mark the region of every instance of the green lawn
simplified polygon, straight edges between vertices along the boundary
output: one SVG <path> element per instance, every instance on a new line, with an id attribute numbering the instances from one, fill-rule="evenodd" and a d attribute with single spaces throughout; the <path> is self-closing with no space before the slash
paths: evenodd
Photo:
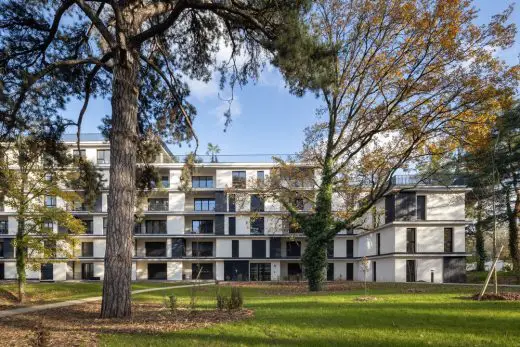
<path id="1" fill-rule="evenodd" d="M 379 298 L 374 302 L 357 302 L 353 300 L 364 293 L 358 289 L 345 292 L 313 294 L 282 294 L 274 287 L 244 288 L 245 306 L 254 310 L 255 317 L 246 321 L 216 325 L 209 328 L 150 335 L 145 334 L 101 335 L 101 345 L 110 346 L 286 346 L 430 346 L 520 346 L 520 302 L 477 302 L 464 298 L 476 292 L 478 287 L 436 286 L 425 284 L 403 285 L 378 285 L 370 290 L 370 294 Z M 204 307 L 214 307 L 215 287 L 199 288 L 199 306 Z M 135 301 L 151 301 L 162 302 L 165 292 L 155 292 L 135 296 Z M 189 289 L 174 289 L 182 305 L 189 301 Z M 422 293 L 410 293 L 406 290 L 411 287 L 418 289 Z"/>
<path id="2" fill-rule="evenodd" d="M 102 286 L 101 282 L 58 282 L 54 283 L 36 282 L 29 282 L 26 287 L 26 301 L 25 305 L 30 305 L 77 299 L 94 296 L 98 296 L 102 294 Z M 5 282 L 0 284 L 0 309 L 6 309 L 16 305 L 15 297 L 18 289 L 16 282 Z M 186 284 L 181 282 L 136 282 L 131 285 L 133 290 L 167 286 Z"/>

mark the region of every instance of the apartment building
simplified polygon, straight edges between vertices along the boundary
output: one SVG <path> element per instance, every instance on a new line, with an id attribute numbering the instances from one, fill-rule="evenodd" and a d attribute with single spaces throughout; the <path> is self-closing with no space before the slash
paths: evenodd
<path id="1" fill-rule="evenodd" d="M 286 213 L 277 201 L 262 199 L 247 189 L 250 181 L 267 178 L 274 163 L 226 162 L 196 164 L 189 191 L 179 189 L 183 164 L 177 162 L 165 145 L 155 164 L 162 180 L 137 210 L 142 217 L 134 228 L 133 280 L 170 280 L 209 279 L 229 281 L 260 281 L 299 280 L 305 278 L 300 259 L 305 249 L 306 241 L 304 235 L 292 232 L 282 218 Z M 361 261 L 364 256 L 370 261 L 366 280 L 386 282 L 460 282 L 465 280 L 465 199 L 466 187 L 456 184 L 449 186 L 416 184 L 410 177 L 397 177 L 393 188 L 364 220 L 364 228 L 341 231 L 327 249 L 328 260 L 327 280 L 363 280 L 365 274 L 362 270 Z M 79 236 L 74 258 L 66 259 L 57 254 L 57 261 L 41 265 L 40 269 L 28 269 L 28 278 L 38 280 L 103 280 L 108 189 L 104 189 L 93 210 L 88 212 L 80 203 L 68 207 L 87 227 L 86 233 Z M 16 212 L 5 206 L 0 209 L 0 279 L 16 279 L 14 252 L 12 243 L 17 227 Z M 71 154 L 83 156 L 95 163 L 108 183 L 110 152 L 109 144 L 97 135 L 85 135 L 78 151 L 72 137 L 69 142 Z M 63 206 L 63 201 L 49 196 L 47 203 Z M 229 191 L 231 187 L 241 190 L 241 199 Z M 68 232 L 57 225 L 52 225 L 56 232 Z M 310 206 L 301 202 L 300 210 L 310 210 Z M 315 189 L 304 183 L 299 189 Z M 311 167 L 301 167 L 313 171 Z"/>

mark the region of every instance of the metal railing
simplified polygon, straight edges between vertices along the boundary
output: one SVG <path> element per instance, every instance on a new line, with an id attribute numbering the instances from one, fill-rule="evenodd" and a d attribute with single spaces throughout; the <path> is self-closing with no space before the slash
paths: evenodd
<path id="1" fill-rule="evenodd" d="M 463 177 L 460 177 L 448 175 L 437 175 L 429 177 L 425 177 L 420 175 L 397 175 L 392 177 L 391 181 L 392 185 L 401 186 L 401 185 L 410 186 L 420 185 L 425 186 L 463 186 L 467 185 L 467 179 Z"/>
<path id="2" fill-rule="evenodd" d="M 168 211 L 169 209 L 169 205 L 166 201 L 166 203 L 149 203 L 148 206 L 148 211 Z"/>

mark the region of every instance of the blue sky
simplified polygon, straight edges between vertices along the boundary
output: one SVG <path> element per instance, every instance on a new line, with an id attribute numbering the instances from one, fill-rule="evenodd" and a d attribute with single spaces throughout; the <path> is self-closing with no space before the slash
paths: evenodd
<path id="1" fill-rule="evenodd" d="M 304 135 L 302 131 L 316 120 L 315 110 L 321 102 L 312 95 L 307 95 L 301 98 L 291 95 L 286 88 L 283 80 L 275 69 L 269 66 L 264 69 L 259 81 L 255 83 L 251 82 L 243 88 L 237 88 L 232 106 L 232 122 L 225 133 L 222 115 L 228 104 L 218 96 L 227 96 L 225 92 L 219 91 L 217 80 L 206 84 L 199 82 L 191 83 L 192 94 L 189 99 L 199 110 L 194 126 L 200 141 L 199 153 L 204 154 L 208 141 L 221 147 L 221 154 L 291 154 L 300 150 Z M 91 101 L 83 123 L 82 132 L 98 132 L 97 128 L 100 124 L 100 119 L 111 112 L 109 100 L 96 99 Z M 475 0 L 475 6 L 480 9 L 478 23 L 485 23 L 495 14 L 504 10 L 513 0 Z M 520 51 L 520 34 L 517 34 L 515 46 L 508 50 L 497 54 L 510 64 L 518 63 Z M 64 112 L 64 116 L 74 119 L 79 112 L 82 101 L 71 101 Z M 515 8 L 511 21 L 520 24 L 520 2 Z M 191 150 L 187 145 L 180 147 L 170 147 L 175 154 L 183 154 Z M 225 57 L 226 52 L 219 53 Z"/>

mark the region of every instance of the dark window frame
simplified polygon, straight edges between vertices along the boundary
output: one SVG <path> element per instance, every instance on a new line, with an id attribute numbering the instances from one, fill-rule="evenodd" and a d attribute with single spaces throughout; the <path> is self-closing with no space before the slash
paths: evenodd
<path id="1" fill-rule="evenodd" d="M 81 245 L 81 257 L 93 257 L 94 249 L 94 243 L 91 241 L 87 242 L 82 242 Z"/>
<path id="2" fill-rule="evenodd" d="M 214 188 L 214 181 L 213 176 L 192 176 L 192 188 Z"/>
<path id="3" fill-rule="evenodd" d="M 9 230 L 8 229 L 8 220 L 0 220 L 0 234 L 8 234 Z"/>
<path id="4" fill-rule="evenodd" d="M 406 282 L 416 282 L 416 261 L 414 260 L 406 260 Z"/>
<path id="5" fill-rule="evenodd" d="M 214 198 L 194 198 L 194 205 L 193 207 L 194 211 L 215 211 L 216 204 Z"/>
<path id="6" fill-rule="evenodd" d="M 416 246 L 417 232 L 416 228 L 406 228 L 406 252 L 409 253 L 413 254 L 417 252 Z M 413 235 L 413 237 L 409 236 Z"/>
<path id="7" fill-rule="evenodd" d="M 167 234 L 167 221 L 165 220 L 146 220 L 145 223 L 145 234 Z"/>
<path id="8" fill-rule="evenodd" d="M 444 240 L 444 252 L 447 253 L 453 253 L 454 246 L 453 242 L 454 236 L 454 228 L 450 227 L 445 227 L 444 230 L 444 236 L 443 234 Z M 447 238 L 448 234 L 450 236 Z"/>
<path id="9" fill-rule="evenodd" d="M 377 233 L 376 236 L 376 241 L 377 255 L 381 255 L 381 233 Z"/>
<path id="10" fill-rule="evenodd" d="M 419 220 L 426 220 L 427 218 L 427 200 L 426 195 L 417 195 L 416 198 L 416 219 Z"/>
<path id="11" fill-rule="evenodd" d="M 354 256 L 354 240 L 346 240 L 346 257 L 349 258 L 353 258 Z M 349 248 L 349 243 L 352 246 L 350 247 Z"/>
<path id="12" fill-rule="evenodd" d="M 98 149 L 96 154 L 97 164 L 110 164 L 110 149 Z M 99 155 L 102 154 L 101 156 Z"/>
<path id="13" fill-rule="evenodd" d="M 232 240 L 232 252 L 231 257 L 234 258 L 239 258 L 239 240 Z"/>
<path id="14" fill-rule="evenodd" d="M 232 187 L 234 188 L 245 189 L 247 185 L 247 175 L 246 171 L 232 171 Z"/>
<path id="15" fill-rule="evenodd" d="M 212 220 L 192 220 L 192 226 L 191 233 L 196 234 L 214 234 L 214 221 Z M 195 224 L 197 223 L 199 224 L 196 228 Z M 201 230 L 205 230 L 202 233 Z M 197 231 L 194 230 L 197 228 Z M 209 231 L 209 232 L 206 231 L 210 230 Z"/>

